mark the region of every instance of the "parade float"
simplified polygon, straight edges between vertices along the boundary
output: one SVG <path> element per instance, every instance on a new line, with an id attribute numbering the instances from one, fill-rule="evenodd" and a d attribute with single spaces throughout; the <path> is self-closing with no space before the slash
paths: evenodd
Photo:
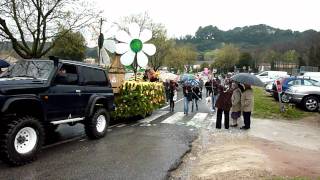
<path id="1" fill-rule="evenodd" d="M 100 59 L 103 58 L 100 54 L 101 52 L 105 54 L 107 49 L 110 53 L 114 53 L 114 57 L 109 68 L 109 77 L 115 96 L 115 110 L 112 114 L 113 119 L 126 119 L 132 117 L 144 117 L 150 114 L 155 110 L 162 106 L 165 102 L 164 91 L 164 87 L 162 82 L 150 82 L 154 81 L 156 74 L 151 70 L 147 70 L 148 64 L 148 56 L 154 55 L 156 51 L 156 48 L 153 44 L 147 43 L 152 37 L 152 32 L 147 29 L 142 29 L 135 23 L 129 25 L 128 32 L 121 30 L 115 34 L 114 42 L 112 39 L 106 39 L 102 45 L 100 42 L 102 51 L 99 50 L 99 55 Z M 126 67 L 131 67 L 134 74 L 131 78 L 125 79 Z M 137 74 L 140 69 L 147 69 L 143 73 Z"/>

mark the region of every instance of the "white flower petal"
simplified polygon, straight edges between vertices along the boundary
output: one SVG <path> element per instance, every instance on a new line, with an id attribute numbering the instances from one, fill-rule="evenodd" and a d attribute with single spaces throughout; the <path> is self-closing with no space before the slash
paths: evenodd
<path id="1" fill-rule="evenodd" d="M 109 55 L 108 55 L 106 50 L 102 48 L 100 52 L 101 52 L 100 56 L 100 60 L 99 63 L 102 64 L 109 65 L 110 63 L 110 59 Z"/>
<path id="2" fill-rule="evenodd" d="M 120 57 L 120 61 L 123 65 L 127 66 L 132 64 L 134 60 L 135 56 L 135 53 L 131 51 L 128 51 Z"/>
<path id="3" fill-rule="evenodd" d="M 107 49 L 109 52 L 114 53 L 115 52 L 116 44 L 114 40 L 106 39 L 108 40 L 105 40 L 103 45 L 105 49 Z"/>
<path id="4" fill-rule="evenodd" d="M 152 31 L 148 30 L 149 29 L 145 29 L 140 33 L 140 37 L 139 38 L 143 43 L 149 41 L 152 37 Z"/>
<path id="5" fill-rule="evenodd" d="M 149 55 L 150 56 L 154 55 L 156 51 L 156 46 L 152 44 L 143 44 L 143 46 L 142 51 Z"/>
<path id="6" fill-rule="evenodd" d="M 137 62 L 139 66 L 143 68 L 147 67 L 148 63 L 148 58 L 144 53 L 140 51 L 137 55 Z"/>
<path id="7" fill-rule="evenodd" d="M 140 28 L 138 24 L 137 23 L 133 23 L 129 25 L 129 32 L 133 40 L 134 39 L 139 39 L 140 32 Z"/>
<path id="8" fill-rule="evenodd" d="M 116 34 L 116 39 L 121 42 L 130 43 L 132 39 L 129 34 L 125 31 L 122 30 L 120 31 Z"/>
<path id="9" fill-rule="evenodd" d="M 130 50 L 130 48 L 129 44 L 125 43 L 120 43 L 116 44 L 115 48 L 117 49 L 115 49 L 117 54 L 123 54 Z"/>

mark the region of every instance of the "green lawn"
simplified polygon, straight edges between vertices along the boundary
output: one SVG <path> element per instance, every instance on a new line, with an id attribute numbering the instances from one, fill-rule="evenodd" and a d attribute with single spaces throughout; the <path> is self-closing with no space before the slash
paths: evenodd
<path id="1" fill-rule="evenodd" d="M 254 109 L 253 116 L 257 118 L 278 119 L 282 119 L 295 120 L 314 115 L 314 113 L 310 112 L 306 112 L 294 106 L 290 106 L 287 104 L 285 104 L 285 112 L 281 113 L 280 111 L 279 102 L 274 100 L 274 98 L 269 95 L 265 92 L 263 88 L 254 88 L 254 96 L 255 100 L 254 105 Z"/>

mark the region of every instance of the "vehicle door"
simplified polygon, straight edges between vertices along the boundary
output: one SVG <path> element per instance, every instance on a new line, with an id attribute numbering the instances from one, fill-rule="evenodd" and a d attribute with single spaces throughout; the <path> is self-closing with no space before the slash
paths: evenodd
<path id="1" fill-rule="evenodd" d="M 102 69 L 86 67 L 82 67 L 82 73 L 84 77 L 84 84 L 85 86 L 83 95 L 88 99 L 87 101 L 89 101 L 89 99 L 92 95 L 104 96 L 105 97 L 109 95 L 112 95 L 112 88 L 110 87 L 110 83 L 105 73 Z"/>
<path id="2" fill-rule="evenodd" d="M 286 90 L 290 87 L 294 85 L 302 85 L 303 83 L 302 79 L 293 79 L 289 80 L 286 84 L 286 85 L 283 86 L 283 90 L 285 91 Z"/>
<path id="3" fill-rule="evenodd" d="M 46 102 L 47 108 L 47 113 L 48 119 L 53 120 L 60 120 L 73 118 L 80 117 L 81 115 L 80 102 L 81 104 L 81 92 L 84 87 L 79 85 L 79 71 L 78 66 L 70 64 L 63 64 L 58 71 L 52 83 L 52 84 L 47 93 L 47 98 Z"/>

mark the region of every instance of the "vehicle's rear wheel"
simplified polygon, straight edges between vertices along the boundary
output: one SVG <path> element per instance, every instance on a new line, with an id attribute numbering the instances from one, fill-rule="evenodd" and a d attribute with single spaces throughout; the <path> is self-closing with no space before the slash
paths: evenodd
<path id="1" fill-rule="evenodd" d="M 87 118 L 85 121 L 85 131 L 88 137 L 92 139 L 98 139 L 104 137 L 107 131 L 107 129 L 109 125 L 110 120 L 110 116 L 108 112 L 103 108 L 100 108 L 96 110 L 92 117 Z"/>
<path id="2" fill-rule="evenodd" d="M 44 130 L 40 122 L 36 119 L 32 117 L 26 116 L 27 117 L 22 117 L 15 119 L 10 119 L 4 123 L 1 124 L 1 129 L 0 136 L 1 134 L 0 143 L 0 158 L 5 162 L 11 165 L 15 166 L 19 165 L 23 165 L 33 161 L 36 157 L 42 146 L 44 138 Z"/>
<path id="3" fill-rule="evenodd" d="M 308 111 L 309 111 L 313 112 L 318 110 L 319 103 L 319 99 L 317 97 L 313 96 L 309 96 L 305 98 L 304 98 L 302 102 L 303 107 Z"/>

